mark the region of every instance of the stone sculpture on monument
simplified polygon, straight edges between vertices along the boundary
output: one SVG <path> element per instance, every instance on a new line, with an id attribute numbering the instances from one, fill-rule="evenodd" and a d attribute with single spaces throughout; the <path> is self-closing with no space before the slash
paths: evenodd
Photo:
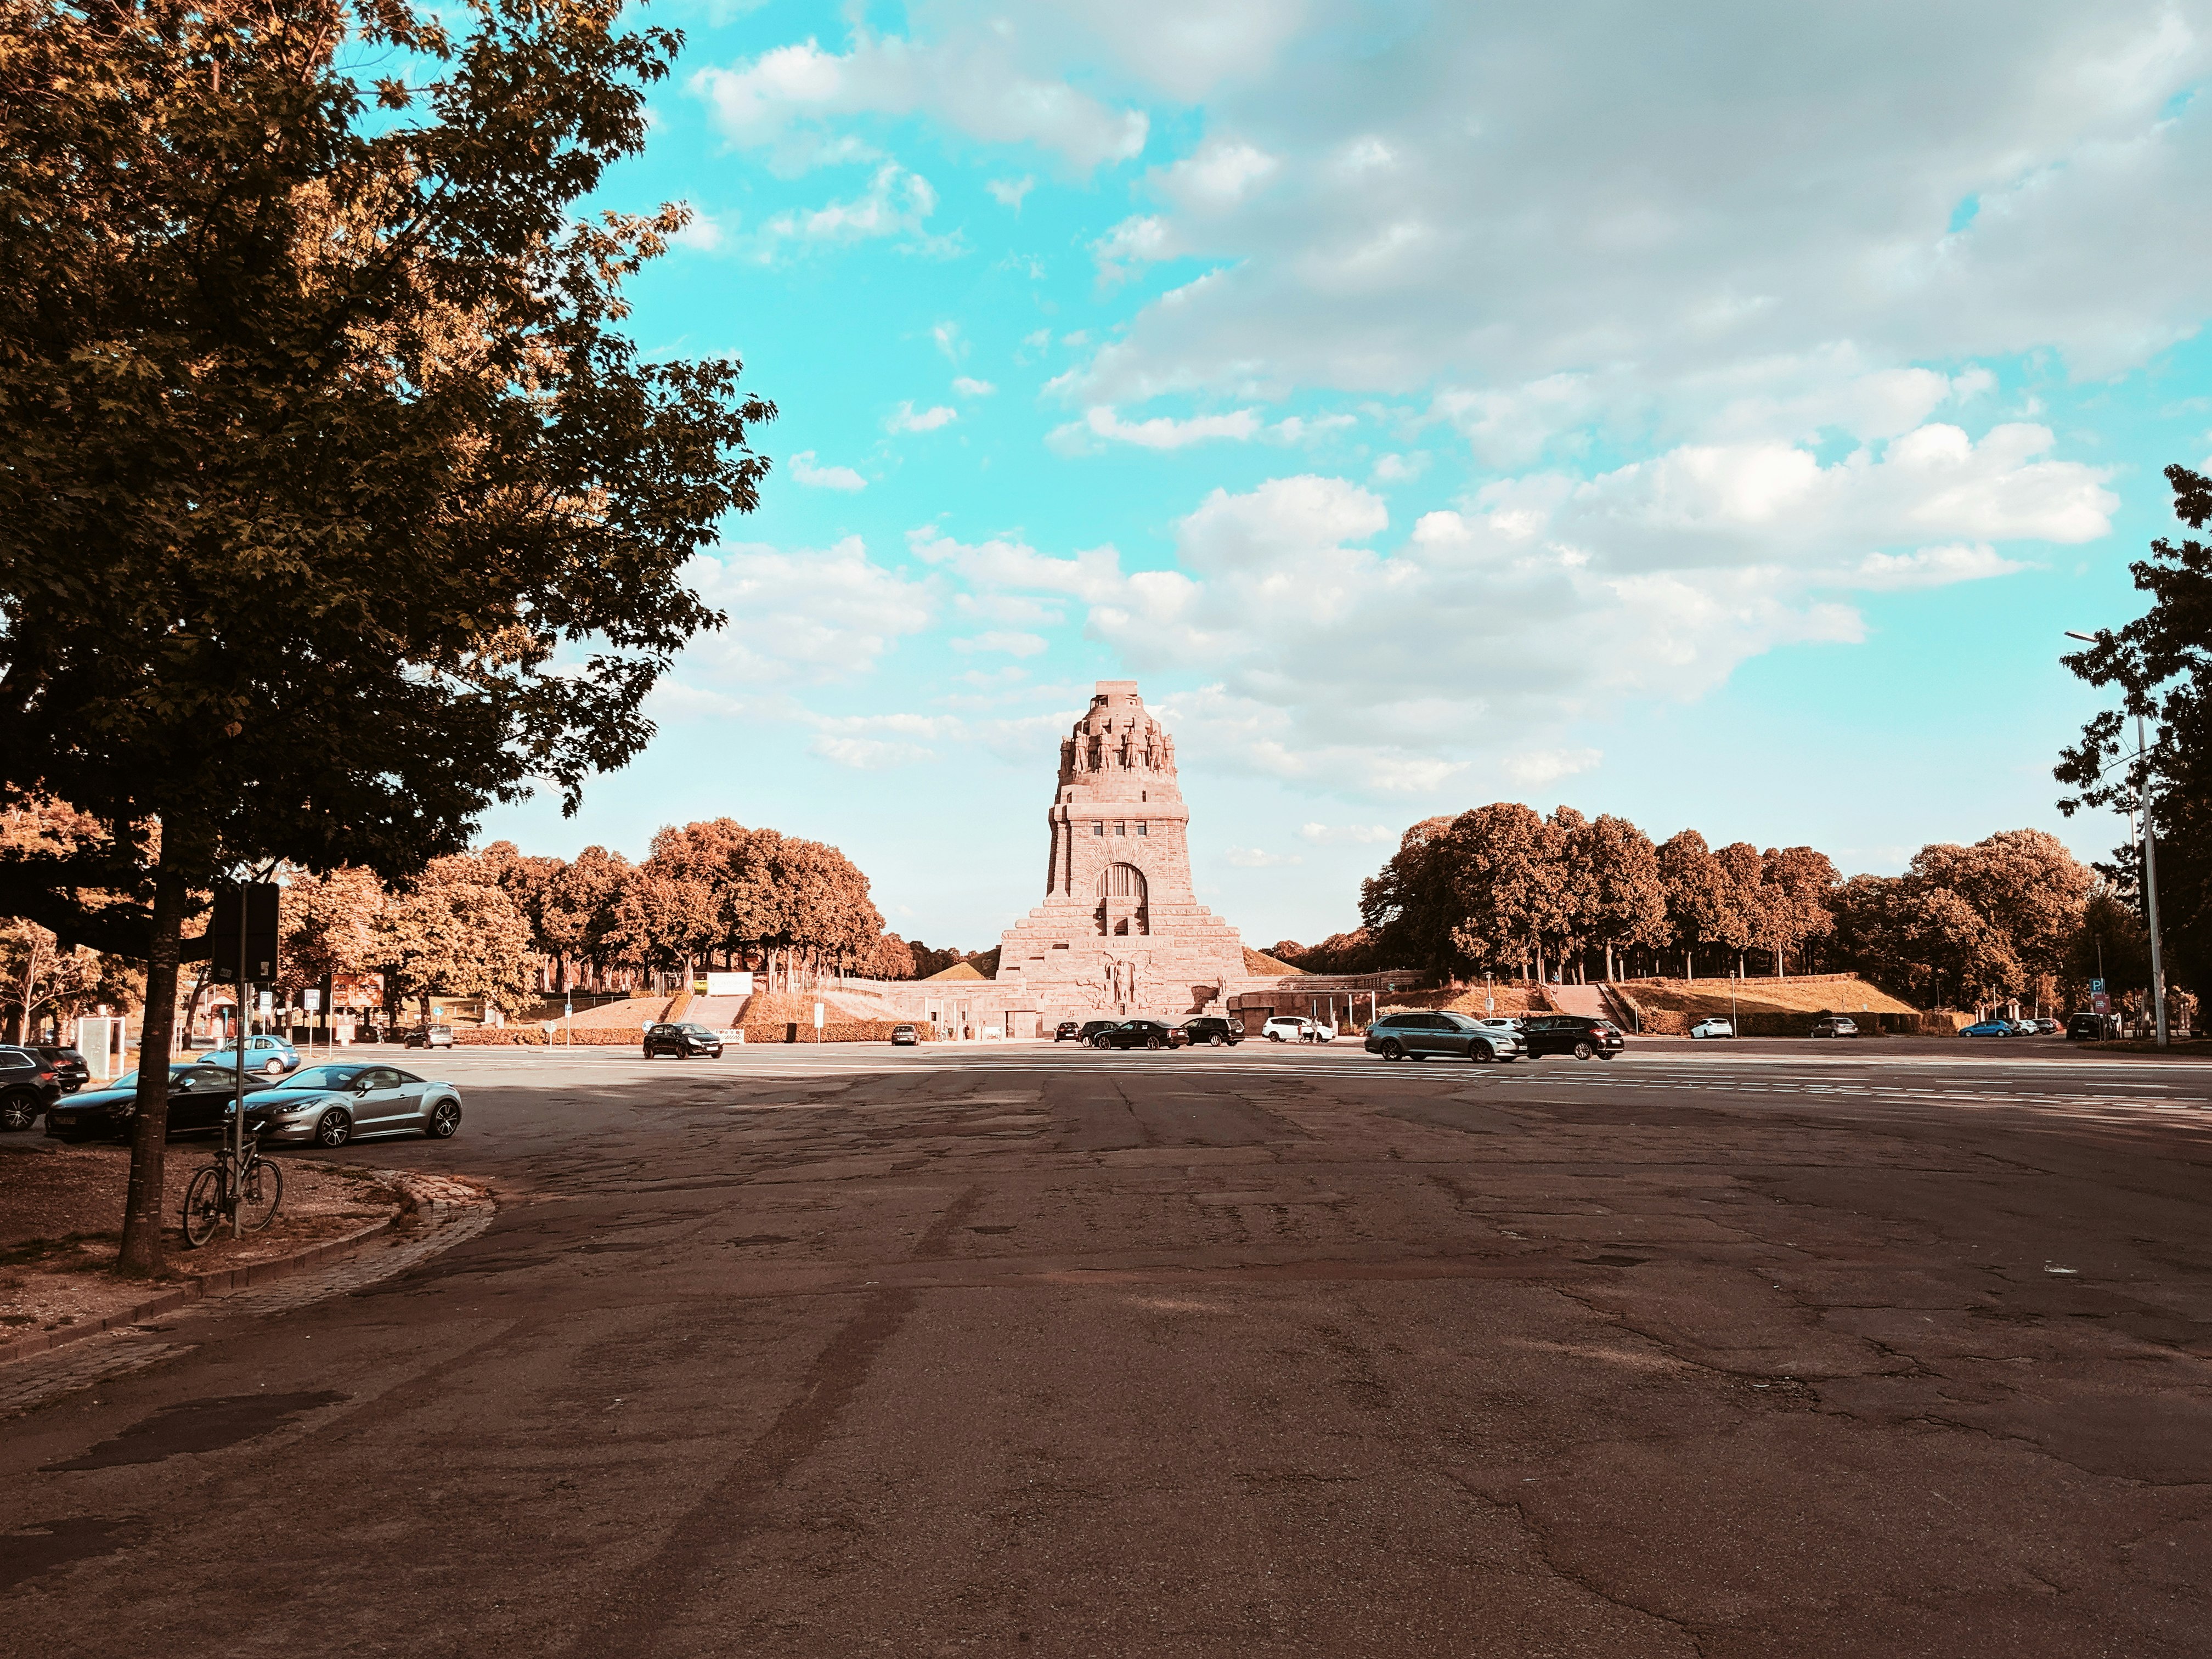
<path id="1" fill-rule="evenodd" d="M 1175 1019 L 1220 1006 L 1224 992 L 1246 973 L 1243 947 L 1237 931 L 1195 902 L 1186 833 L 1188 814 L 1177 783 L 1173 738 L 1145 708 L 1134 681 L 1098 681 L 1090 708 L 1061 744 L 1058 781 L 1048 818 L 1050 839 L 1045 902 L 1002 935 L 997 985 L 1008 1008 L 1033 1013 L 1046 1028 L 1061 1018 L 1139 1016 Z"/>

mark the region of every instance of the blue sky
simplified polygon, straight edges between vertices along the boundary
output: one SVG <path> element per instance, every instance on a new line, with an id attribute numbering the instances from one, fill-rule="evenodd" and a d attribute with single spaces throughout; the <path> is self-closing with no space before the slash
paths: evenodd
<path id="1" fill-rule="evenodd" d="M 632 286 L 635 336 L 653 356 L 735 355 L 781 415 L 759 438 L 776 463 L 762 501 L 696 572 L 731 626 L 693 647 L 654 701 L 655 744 L 567 821 L 544 799 L 493 813 L 484 830 L 565 855 L 593 841 L 638 855 L 660 824 L 721 814 L 838 843 L 868 872 L 890 926 L 909 937 L 981 947 L 1041 896 L 1055 742 L 1099 678 L 1133 678 L 1176 733 L 1200 896 L 1260 945 L 1354 926 L 1358 886 L 1413 820 L 1504 798 L 1624 813 L 1653 833 L 1822 847 L 1846 870 L 1895 871 L 1919 844 L 2034 824 L 2101 856 L 2119 827 L 2057 817 L 2050 765 L 2096 704 L 2057 664 L 2063 633 L 2135 615 L 2126 564 L 2169 525 L 2161 467 L 2212 455 L 2212 250 L 2199 206 L 2212 155 L 2208 8 L 2154 4 L 1470 7 L 1072 0 L 1024 7 L 658 4 L 649 15 L 688 35 L 643 156 L 611 176 L 606 206 L 691 205 L 692 228 Z"/>

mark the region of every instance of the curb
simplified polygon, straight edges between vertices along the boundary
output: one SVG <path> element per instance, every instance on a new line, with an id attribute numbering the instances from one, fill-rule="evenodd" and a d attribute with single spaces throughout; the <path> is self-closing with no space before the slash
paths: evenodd
<path id="1" fill-rule="evenodd" d="M 310 1246 L 291 1255 L 209 1274 L 94 1322 L 39 1333 L 0 1344 L 0 1365 L 40 1354 L 66 1344 L 141 1322 L 215 1294 L 286 1277 L 328 1261 L 395 1228 L 399 1222 L 427 1208 L 447 1208 L 446 1200 L 425 1201 L 405 1181 L 405 1172 L 391 1171 L 402 1201 L 395 1213 L 343 1236 Z"/>

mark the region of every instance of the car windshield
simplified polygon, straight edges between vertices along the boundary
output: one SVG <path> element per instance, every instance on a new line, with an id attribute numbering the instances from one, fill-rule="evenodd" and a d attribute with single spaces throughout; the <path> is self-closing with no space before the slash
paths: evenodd
<path id="1" fill-rule="evenodd" d="M 1466 1030 L 1476 1028 L 1480 1023 L 1466 1016 L 1447 1011 L 1441 1017 L 1455 1029 Z"/>
<path id="2" fill-rule="evenodd" d="M 278 1086 L 286 1091 L 337 1089 L 349 1086 L 368 1068 L 359 1065 L 326 1065 L 304 1069 Z"/>
<path id="3" fill-rule="evenodd" d="M 106 1088 L 110 1091 L 136 1090 L 140 1073 L 135 1069 L 106 1085 Z M 170 1065 L 169 1073 L 173 1080 L 190 1071 L 191 1067 L 189 1062 L 179 1062 Z"/>
<path id="4" fill-rule="evenodd" d="M 678 1028 L 684 1032 L 698 1035 L 710 1035 L 706 1027 L 695 1024 L 685 1024 Z"/>

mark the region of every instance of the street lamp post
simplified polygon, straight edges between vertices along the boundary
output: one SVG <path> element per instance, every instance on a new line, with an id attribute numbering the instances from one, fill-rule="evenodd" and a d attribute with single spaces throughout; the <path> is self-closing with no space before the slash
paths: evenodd
<path id="1" fill-rule="evenodd" d="M 2144 716 L 2137 713 L 2138 744 L 2136 779 L 2144 863 L 2146 914 L 2151 957 L 2151 981 L 2156 1047 L 2168 1047 L 2168 1031 L 2157 899 L 2154 835 L 2148 799 L 2148 750 Z M 2065 636 L 2092 644 L 2100 643 L 2096 636 L 2067 629 Z"/>

